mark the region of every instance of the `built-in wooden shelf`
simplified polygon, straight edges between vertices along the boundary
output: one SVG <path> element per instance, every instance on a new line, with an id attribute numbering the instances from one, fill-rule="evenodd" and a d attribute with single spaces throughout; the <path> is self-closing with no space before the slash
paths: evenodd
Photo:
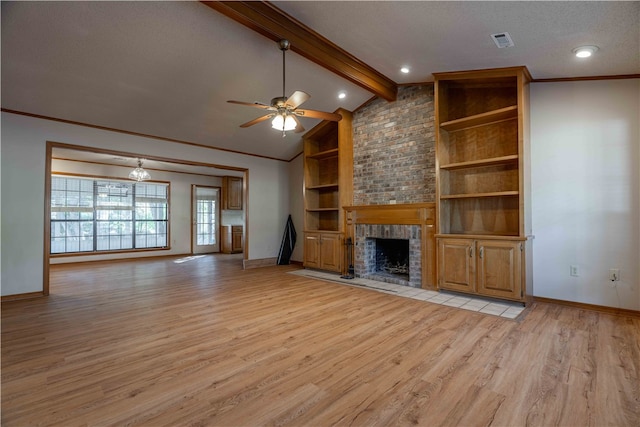
<path id="1" fill-rule="evenodd" d="M 442 233 L 434 235 L 436 238 L 471 239 L 496 240 L 519 241 L 525 241 L 527 240 L 526 236 L 525 238 L 521 237 L 515 232 L 511 235 L 506 234 L 502 233 L 491 234 L 485 233 L 480 234 L 471 232 L 466 233 L 464 232 L 459 232 L 455 233 Z"/>
<path id="2" fill-rule="evenodd" d="M 339 211 L 339 208 L 335 207 L 336 208 L 307 208 L 306 211 L 309 212 L 326 212 L 335 211 Z"/>
<path id="3" fill-rule="evenodd" d="M 470 128 L 499 122 L 508 120 L 517 119 L 518 115 L 518 107 L 515 105 L 487 112 L 453 120 L 441 123 L 440 128 L 446 131 L 451 132 L 459 131 Z"/>
<path id="4" fill-rule="evenodd" d="M 304 267 L 343 273 L 344 261 L 344 215 L 341 206 L 351 205 L 353 197 L 353 144 L 352 113 L 342 108 L 335 111 L 343 117 L 339 122 L 322 121 L 302 137 L 304 149 L 303 163 L 304 175 L 304 234 L 303 255 Z"/>
<path id="5" fill-rule="evenodd" d="M 318 185 L 306 186 L 307 190 L 337 190 L 339 187 L 338 183 L 331 183 L 333 184 L 328 184 Z"/>
<path id="6" fill-rule="evenodd" d="M 510 156 L 505 156 L 493 158 L 454 163 L 444 165 L 440 165 L 440 169 L 452 170 L 469 168 L 491 166 L 507 164 L 512 164 L 517 163 L 518 159 L 518 155 L 508 155 Z"/>
<path id="7" fill-rule="evenodd" d="M 500 298 L 529 303 L 533 294 L 531 287 L 531 245 L 529 215 L 528 127 L 527 88 L 530 76 L 525 67 L 510 67 L 498 69 L 435 73 L 434 91 L 437 95 L 435 122 L 437 167 L 436 171 L 438 220 L 437 251 L 438 288 L 447 290 Z"/>
<path id="8" fill-rule="evenodd" d="M 441 195 L 440 199 L 444 200 L 451 199 L 477 198 L 501 197 L 510 196 L 518 196 L 520 192 L 516 191 L 499 191 L 501 192 L 478 193 L 455 194 L 451 195 Z"/>
<path id="9" fill-rule="evenodd" d="M 319 160 L 338 156 L 339 152 L 338 148 L 333 148 L 335 149 L 331 149 L 324 151 L 320 152 L 306 155 L 306 158 Z"/>

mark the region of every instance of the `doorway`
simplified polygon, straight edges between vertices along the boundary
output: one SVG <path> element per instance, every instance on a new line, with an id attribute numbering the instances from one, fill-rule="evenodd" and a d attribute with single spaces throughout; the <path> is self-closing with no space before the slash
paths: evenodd
<path id="1" fill-rule="evenodd" d="M 51 206 L 52 173 L 94 176 L 96 164 L 108 170 L 105 176 L 114 177 L 124 177 L 134 166 L 133 161 L 139 158 L 144 158 L 147 169 L 168 174 L 168 180 L 159 182 L 171 183 L 180 176 L 191 175 L 218 178 L 228 175 L 232 170 L 235 177 L 241 172 L 244 182 L 243 206 L 248 206 L 248 194 L 249 170 L 236 167 L 156 156 L 147 154 L 76 145 L 58 142 L 47 141 L 46 148 L 44 206 Z M 129 258 L 128 251 L 117 251 L 117 256 L 108 252 L 79 254 L 77 257 L 71 256 L 52 258 L 51 251 L 51 209 L 45 209 L 44 228 L 43 278 L 42 290 L 18 295 L 18 299 L 27 296 L 46 296 L 50 294 L 50 265 L 80 262 L 125 259 Z M 168 252 L 155 252 L 144 249 L 151 256 L 171 256 L 175 254 L 183 255 L 193 250 L 196 239 L 192 230 L 189 236 L 181 231 L 173 233 L 177 238 L 168 240 L 174 244 L 179 240 L 181 245 L 176 245 Z M 176 223 L 175 230 L 184 230 L 193 218 L 194 192 L 187 194 L 188 200 L 181 199 L 179 211 L 183 214 L 172 215 L 171 224 Z M 219 252 L 221 248 L 220 235 L 222 192 L 220 186 L 203 185 L 204 188 L 216 188 L 218 196 L 216 202 L 214 233 L 216 244 L 206 248 L 206 251 Z M 246 231 L 248 214 L 241 219 Z M 247 261 L 248 255 L 246 248 L 242 256 L 242 261 Z M 175 198 L 169 197 L 170 209 L 172 204 L 177 203 Z M 249 235 L 245 230 L 244 241 L 246 247 Z M 189 183 L 186 187 L 196 185 Z"/>
<path id="2" fill-rule="evenodd" d="M 192 185 L 192 254 L 199 254 L 216 252 L 220 252 L 219 224 L 220 212 L 220 187 L 215 187 Z"/>

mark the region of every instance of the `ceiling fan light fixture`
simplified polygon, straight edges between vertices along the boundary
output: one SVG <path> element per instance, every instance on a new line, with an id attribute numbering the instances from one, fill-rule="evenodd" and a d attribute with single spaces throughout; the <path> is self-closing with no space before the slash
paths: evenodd
<path id="1" fill-rule="evenodd" d="M 284 124 L 284 119 L 282 115 L 278 114 L 273 118 L 272 123 L 272 128 L 278 130 L 283 130 Z"/>
<path id="2" fill-rule="evenodd" d="M 294 116 L 288 115 L 285 117 L 284 124 L 284 130 L 286 131 L 293 130 L 297 127 L 297 123 L 293 117 Z"/>
<path id="3" fill-rule="evenodd" d="M 297 125 L 296 121 L 291 115 L 283 114 L 277 114 L 272 121 L 272 128 L 281 131 L 290 131 L 295 129 Z"/>
<path id="4" fill-rule="evenodd" d="M 587 45 L 589 46 L 582 46 L 575 48 L 572 50 L 576 57 L 581 58 L 587 58 L 593 55 L 599 49 L 597 46 L 591 45 Z"/>
<path id="5" fill-rule="evenodd" d="M 139 182 L 147 180 L 149 180 L 151 177 L 148 171 L 144 170 L 142 167 L 142 160 L 138 158 L 137 164 L 138 162 L 138 166 L 133 170 L 129 173 L 128 178 Z"/>

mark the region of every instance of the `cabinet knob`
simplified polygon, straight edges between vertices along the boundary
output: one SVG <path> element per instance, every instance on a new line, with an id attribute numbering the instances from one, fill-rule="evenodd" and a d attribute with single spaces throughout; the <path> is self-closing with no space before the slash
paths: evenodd
<path id="1" fill-rule="evenodd" d="M 479 252 L 479 257 L 482 258 L 483 258 L 483 247 L 480 247 Z"/>
<path id="2" fill-rule="evenodd" d="M 471 246 L 469 249 L 469 254 L 470 258 L 473 257 L 473 249 Z"/>

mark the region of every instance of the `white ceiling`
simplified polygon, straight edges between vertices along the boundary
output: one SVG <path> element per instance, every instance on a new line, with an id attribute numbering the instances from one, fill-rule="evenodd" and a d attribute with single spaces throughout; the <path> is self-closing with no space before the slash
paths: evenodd
<path id="1" fill-rule="evenodd" d="M 198 2 L 2 2 L 2 108 L 167 138 L 284 160 L 294 158 L 301 150 L 300 134 L 289 134 L 285 139 L 266 122 L 244 129 L 237 126 L 261 115 L 263 110 L 225 103 L 228 99 L 268 103 L 274 97 L 282 95 L 282 54 L 275 43 Z M 432 81 L 432 72 L 526 65 L 535 79 L 630 74 L 640 73 L 640 2 L 434 2 L 305 1 L 299 2 L 274 2 L 275 5 L 397 83 Z M 371 98 L 372 94 L 290 51 L 287 55 L 287 96 L 295 90 L 305 90 L 312 98 L 301 107 L 331 112 L 340 107 L 353 110 Z M 577 60 L 571 53 L 572 48 L 589 43 L 601 48 L 590 60 Z M 508 31 L 516 46 L 497 50 L 489 34 Z M 304 128 L 311 129 L 319 120 L 301 118 Z M 342 90 L 349 92 L 346 100 L 337 100 L 337 93 Z M 413 71 L 405 76 L 398 71 L 403 64 Z"/>

